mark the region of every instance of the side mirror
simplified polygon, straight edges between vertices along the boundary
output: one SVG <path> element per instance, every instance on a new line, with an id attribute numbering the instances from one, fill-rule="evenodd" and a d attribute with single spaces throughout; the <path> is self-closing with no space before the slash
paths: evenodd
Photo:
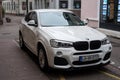
<path id="1" fill-rule="evenodd" d="M 87 25 L 89 23 L 89 19 L 88 18 L 83 20 L 85 25 Z"/>
<path id="2" fill-rule="evenodd" d="M 35 20 L 31 20 L 29 21 L 28 22 L 29 27 L 30 26 L 34 26 L 37 27 L 37 24 L 35 24 Z"/>

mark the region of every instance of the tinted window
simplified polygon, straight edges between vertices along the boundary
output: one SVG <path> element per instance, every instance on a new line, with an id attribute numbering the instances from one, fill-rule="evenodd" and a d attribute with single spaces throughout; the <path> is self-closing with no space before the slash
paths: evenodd
<path id="1" fill-rule="evenodd" d="M 31 20 L 34 20 L 37 25 L 37 16 L 36 12 L 32 12 L 31 16 Z"/>
<path id="2" fill-rule="evenodd" d="M 29 12 L 27 16 L 26 14 L 25 21 L 27 22 L 31 20 L 34 20 L 37 25 L 37 16 L 36 12 L 30 12 L 30 14 Z"/>
<path id="3" fill-rule="evenodd" d="M 25 16 L 25 20 L 27 23 L 30 19 L 31 21 L 31 12 L 29 13 Z"/>

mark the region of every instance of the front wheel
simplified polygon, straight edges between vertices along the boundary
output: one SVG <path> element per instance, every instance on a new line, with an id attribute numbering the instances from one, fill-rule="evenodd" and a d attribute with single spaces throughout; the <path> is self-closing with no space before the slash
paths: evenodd
<path id="1" fill-rule="evenodd" d="M 45 48 L 40 48 L 38 52 L 38 57 L 40 69 L 43 71 L 47 71 L 48 69 L 48 64 L 47 60 L 46 53 L 44 49 Z"/>
<path id="2" fill-rule="evenodd" d="M 19 44 L 20 48 L 24 50 L 25 48 L 25 46 L 22 35 L 20 33 L 19 35 Z"/>

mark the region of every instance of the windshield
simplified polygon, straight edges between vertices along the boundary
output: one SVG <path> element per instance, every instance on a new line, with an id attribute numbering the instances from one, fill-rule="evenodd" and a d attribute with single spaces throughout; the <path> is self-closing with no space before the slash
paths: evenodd
<path id="1" fill-rule="evenodd" d="M 64 13 L 60 12 L 41 12 L 40 15 L 40 19 L 41 25 L 45 27 L 54 26 L 81 26 L 85 25 L 83 21 L 81 21 L 79 17 L 74 14 L 65 12 Z"/>

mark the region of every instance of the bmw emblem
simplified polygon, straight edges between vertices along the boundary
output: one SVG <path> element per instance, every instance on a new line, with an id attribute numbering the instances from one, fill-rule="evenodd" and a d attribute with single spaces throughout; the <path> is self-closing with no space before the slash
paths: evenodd
<path id="1" fill-rule="evenodd" d="M 86 38 L 86 40 L 89 40 L 89 38 Z"/>

